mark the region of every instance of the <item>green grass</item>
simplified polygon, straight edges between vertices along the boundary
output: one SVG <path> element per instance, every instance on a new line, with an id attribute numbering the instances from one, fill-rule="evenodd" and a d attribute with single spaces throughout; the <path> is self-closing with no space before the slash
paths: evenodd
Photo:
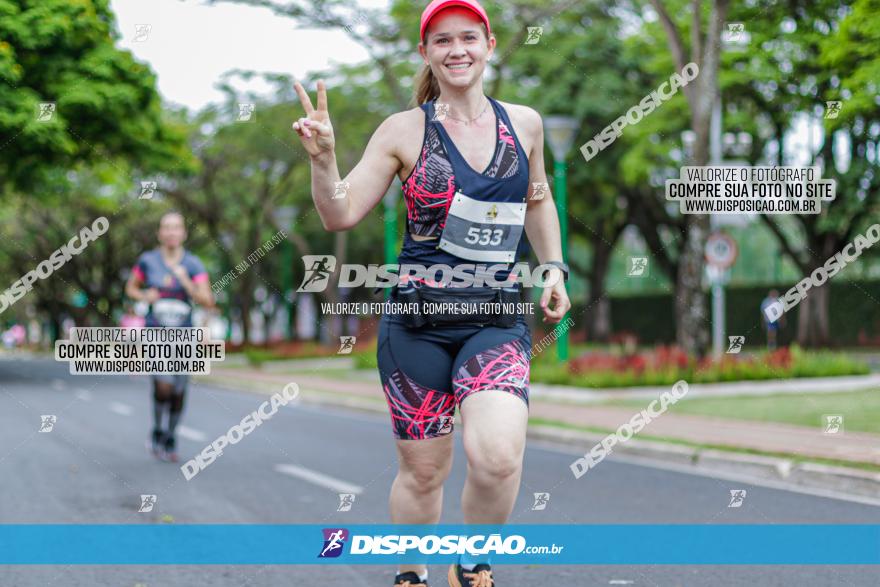
<path id="1" fill-rule="evenodd" d="M 693 443 L 685 440 L 647 435 L 641 433 L 634 437 L 641 440 L 656 441 L 704 450 L 715 450 L 733 453 L 755 455 L 788 459 L 796 463 L 806 462 L 851 468 L 873 472 L 880 472 L 880 466 L 869 463 L 821 458 L 805 458 L 801 455 L 786 453 L 768 452 L 745 448 L 740 448 L 723 445 Z M 539 425 L 573 430 L 585 432 L 606 434 L 614 432 L 614 430 L 592 427 L 578 426 L 567 423 L 539 418 L 530 418 L 529 423 L 533 425 Z"/>
<path id="2" fill-rule="evenodd" d="M 823 414 L 840 414 L 844 416 L 844 431 L 880 433 L 880 390 L 866 390 L 862 391 L 825 394 L 779 394 L 763 396 L 737 396 L 710 398 L 684 398 L 669 409 L 674 413 L 687 414 L 756 421 L 785 423 L 803 426 L 821 427 Z M 614 400 L 606 404 L 640 409 L 646 405 L 646 400 Z"/>

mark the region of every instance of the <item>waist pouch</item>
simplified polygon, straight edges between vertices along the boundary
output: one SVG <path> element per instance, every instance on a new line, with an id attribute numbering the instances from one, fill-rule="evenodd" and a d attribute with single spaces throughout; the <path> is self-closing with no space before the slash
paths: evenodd
<path id="1" fill-rule="evenodd" d="M 392 290 L 392 301 L 407 305 L 400 315 L 406 327 L 417 328 L 427 325 L 462 324 L 478 324 L 502 327 L 513 327 L 517 321 L 517 313 L 509 310 L 512 304 L 520 303 L 520 291 L 515 288 L 447 288 L 409 286 Z"/>

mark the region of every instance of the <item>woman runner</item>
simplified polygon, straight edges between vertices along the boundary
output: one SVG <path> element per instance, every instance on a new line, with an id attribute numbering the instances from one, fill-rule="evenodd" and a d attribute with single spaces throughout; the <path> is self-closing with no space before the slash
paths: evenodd
<path id="1" fill-rule="evenodd" d="M 132 300 L 147 302 L 151 305 L 145 321 L 145 327 L 192 327 L 192 306 L 194 302 L 208 308 L 214 307 L 214 297 L 210 288 L 209 277 L 201 261 L 182 247 L 187 235 L 183 216 L 176 212 L 168 212 L 161 217 L 158 233 L 159 247 L 141 254 L 124 289 Z M 178 461 L 175 432 L 182 413 L 189 375 L 152 375 L 154 407 L 154 426 L 149 444 L 155 457 L 174 462 Z M 163 427 L 163 415 L 168 412 L 167 426 Z"/>
<path id="2" fill-rule="evenodd" d="M 540 263 L 556 265 L 548 272 L 540 304 L 547 323 L 559 323 L 571 306 L 562 280 L 569 270 L 562 261 L 559 221 L 553 200 L 546 187 L 539 198 L 535 191 L 546 184 L 543 154 L 543 127 L 540 115 L 529 107 L 500 102 L 483 94 L 483 73 L 497 45 L 485 10 L 475 0 L 435 0 L 422 12 L 419 51 L 425 65 L 416 83 L 416 108 L 389 116 L 372 136 L 359 163 L 346 177 L 346 197 L 334 198 L 335 187 L 341 180 L 335 157 L 335 138 L 329 116 L 325 84 L 319 80 L 316 109 L 301 84 L 295 87 L 307 115 L 292 125 L 310 157 L 313 201 L 327 231 L 351 230 L 381 201 L 395 175 L 401 179 L 407 208 L 407 229 L 398 262 L 425 266 L 503 262 L 508 271 L 496 273 L 495 279 L 502 282 L 512 265 L 524 229 Z M 394 524 L 437 524 L 440 519 L 444 482 L 451 469 L 453 450 L 452 421 L 456 405 L 460 410 L 468 472 L 461 500 L 465 524 L 504 524 L 513 508 L 520 482 L 527 426 L 530 332 L 521 314 L 512 326 L 502 327 L 486 323 L 413 326 L 400 316 L 386 314 L 381 317 L 377 359 L 397 447 L 399 469 L 390 494 L 391 517 Z M 452 587 L 493 587 L 495 582 L 489 560 L 462 557 L 449 568 L 447 579 Z M 427 587 L 427 570 L 424 565 L 400 566 L 393 585 L 400 587 Z M 435 283 L 416 278 L 414 285 L 437 290 Z"/>

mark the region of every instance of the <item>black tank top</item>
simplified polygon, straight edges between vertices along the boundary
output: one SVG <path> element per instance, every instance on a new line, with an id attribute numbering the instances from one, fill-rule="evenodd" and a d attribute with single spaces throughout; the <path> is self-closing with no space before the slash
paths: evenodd
<path id="1" fill-rule="evenodd" d="M 444 226 L 447 213 L 454 194 L 455 177 L 449 155 L 437 127 L 441 122 L 431 122 L 426 104 L 421 107 L 425 112 L 425 126 L 424 139 L 420 155 L 413 170 L 403 184 L 402 188 L 407 208 L 407 227 L 409 232 L 418 236 L 432 237 L 440 235 Z M 514 137 L 507 123 L 496 113 L 496 145 L 494 155 L 489 165 L 481 174 L 489 178 L 506 179 L 516 174 L 519 166 L 519 158 Z"/>
<path id="2" fill-rule="evenodd" d="M 481 173 L 470 167 L 440 122 L 434 120 L 434 101 L 421 105 L 425 115 L 425 136 L 421 154 L 411 174 L 402 184 L 407 207 L 407 227 L 397 264 L 414 264 L 429 267 L 436 264 L 451 266 L 474 263 L 439 248 L 439 239 L 416 241 L 410 234 L 439 237 L 445 228 L 449 210 L 457 190 L 481 201 L 516 203 L 525 203 L 529 186 L 529 169 L 528 158 L 503 107 L 494 99 L 488 97 L 496 116 L 496 143 L 494 155 L 488 167 Z M 524 239 L 520 238 L 514 260 L 504 264 L 506 269 L 496 273 L 498 281 L 504 280 L 518 257 L 524 253 Z"/>

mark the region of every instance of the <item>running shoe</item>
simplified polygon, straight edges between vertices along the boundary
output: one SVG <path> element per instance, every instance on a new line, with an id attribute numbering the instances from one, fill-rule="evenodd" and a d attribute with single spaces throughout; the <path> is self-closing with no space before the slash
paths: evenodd
<path id="1" fill-rule="evenodd" d="M 164 460 L 175 463 L 179 461 L 178 455 L 175 446 L 176 444 L 174 436 L 169 435 L 165 437 L 164 448 Z"/>
<path id="2" fill-rule="evenodd" d="M 450 566 L 448 574 L 448 579 L 450 587 L 494 587 L 495 584 L 490 565 L 484 564 L 477 564 L 472 571 L 465 570 L 457 563 Z"/>
<path id="3" fill-rule="evenodd" d="M 416 573 L 411 571 L 397 575 L 395 579 L 394 587 L 428 587 L 427 581 L 422 581 Z"/>

